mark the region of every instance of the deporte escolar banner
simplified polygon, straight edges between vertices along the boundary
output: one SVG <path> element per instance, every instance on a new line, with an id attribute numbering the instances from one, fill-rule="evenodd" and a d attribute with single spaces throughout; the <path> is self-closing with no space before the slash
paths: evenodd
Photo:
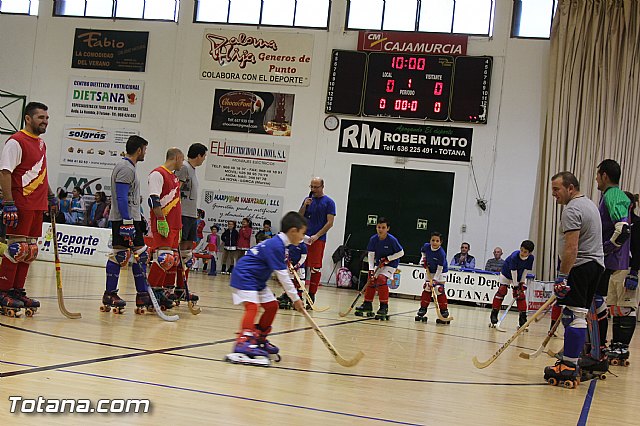
<path id="1" fill-rule="evenodd" d="M 469 162 L 471 158 L 471 148 L 473 129 L 469 128 L 434 126 L 385 122 L 356 121 L 343 119 L 341 122 L 338 152 L 405 157 L 454 161 Z"/>

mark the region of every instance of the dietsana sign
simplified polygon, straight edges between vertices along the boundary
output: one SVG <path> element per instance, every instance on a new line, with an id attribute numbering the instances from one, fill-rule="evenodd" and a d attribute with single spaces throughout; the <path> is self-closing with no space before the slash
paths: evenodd
<path id="1" fill-rule="evenodd" d="M 467 128 L 431 126 L 382 122 L 367 122 L 348 120 L 341 120 L 340 136 L 338 152 L 379 155 L 409 157 L 427 159 L 469 162 L 471 157 L 471 146 L 473 129 Z"/>

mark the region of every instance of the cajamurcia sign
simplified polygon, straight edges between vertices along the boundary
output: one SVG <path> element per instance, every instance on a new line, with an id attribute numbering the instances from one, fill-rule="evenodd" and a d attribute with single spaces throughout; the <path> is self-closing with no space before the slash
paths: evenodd
<path id="1" fill-rule="evenodd" d="M 208 30 L 204 33 L 201 56 L 200 79 L 248 82 L 266 84 L 274 84 L 304 86 L 309 85 L 313 47 L 313 36 L 309 34 L 295 34 L 276 32 L 240 32 L 228 30 Z"/>
<path id="2" fill-rule="evenodd" d="M 120 31 L 88 29 L 81 29 L 77 28 L 75 32 L 74 45 L 72 60 L 72 68 L 107 70 L 116 71 L 145 72 L 149 32 Z"/>

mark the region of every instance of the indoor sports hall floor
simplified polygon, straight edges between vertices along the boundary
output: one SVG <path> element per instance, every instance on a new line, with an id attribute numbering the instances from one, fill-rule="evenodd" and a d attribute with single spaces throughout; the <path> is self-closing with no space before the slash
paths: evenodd
<path id="1" fill-rule="evenodd" d="M 60 314 L 56 300 L 54 264 L 35 261 L 26 286 L 30 295 L 41 300 L 42 307 L 33 318 L 0 316 L 0 418 L 3 424 L 108 424 L 339 425 L 346 424 L 508 425 L 639 424 L 637 404 L 639 385 L 640 347 L 637 336 L 631 348 L 631 367 L 610 367 L 619 378 L 609 374 L 606 380 L 582 383 L 575 391 L 547 385 L 542 378 L 542 368 L 554 361 L 545 355 L 529 361 L 517 357 L 522 350 L 534 351 L 543 339 L 550 322 L 548 316 L 512 344 L 494 364 L 483 370 L 476 369 L 470 361 L 475 354 L 483 361 L 492 355 L 516 328 L 517 314 L 510 314 L 505 322 L 509 332 L 503 334 L 487 327 L 489 310 L 453 304 L 449 309 L 456 320 L 449 326 L 435 325 L 433 308 L 429 310 L 430 321 L 425 324 L 413 321 L 418 301 L 392 298 L 390 304 L 391 321 L 385 322 L 349 316 L 343 319 L 337 313 L 350 305 L 356 292 L 321 287 L 317 305 L 331 305 L 330 311 L 311 314 L 344 357 L 351 358 L 359 349 L 367 354 L 357 366 L 348 369 L 337 364 L 303 317 L 293 311 L 279 311 L 270 340 L 281 348 L 282 361 L 267 368 L 228 364 L 221 360 L 230 350 L 242 311 L 231 303 L 228 276 L 209 277 L 200 273 L 192 273 L 189 287 L 200 296 L 201 315 L 192 316 L 185 305 L 172 309 L 181 316 L 177 323 L 164 322 L 154 314 L 134 315 L 133 310 L 135 292 L 129 270 L 123 270 L 120 293 L 129 304 L 124 316 L 98 312 L 104 287 L 104 269 L 62 264 L 66 309 L 82 313 L 82 319 L 70 320 Z M 145 414 L 10 414 L 10 396 L 92 400 L 149 398 L 152 410 Z M 558 337 L 549 345 L 556 350 L 562 343 Z"/>

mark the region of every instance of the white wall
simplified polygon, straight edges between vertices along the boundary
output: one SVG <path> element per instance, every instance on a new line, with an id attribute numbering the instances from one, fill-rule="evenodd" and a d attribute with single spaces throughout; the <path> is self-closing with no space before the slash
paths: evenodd
<path id="1" fill-rule="evenodd" d="M 394 158 L 337 153 L 338 133 L 326 131 L 323 126 L 325 93 L 331 48 L 356 49 L 357 32 L 343 32 L 346 1 L 333 0 L 331 31 L 307 31 L 315 36 L 311 85 L 307 87 L 274 86 L 253 84 L 217 83 L 198 79 L 202 33 L 212 25 L 192 23 L 192 2 L 183 0 L 179 23 L 64 18 L 51 16 L 53 0 L 42 0 L 39 17 L 0 15 L 0 88 L 48 104 L 51 118 L 45 138 L 48 144 L 49 180 L 56 187 L 58 173 L 68 166 L 59 166 L 61 131 L 65 124 L 118 127 L 121 122 L 65 117 L 65 99 L 70 75 L 145 80 L 142 122 L 125 125 L 137 129 L 151 144 L 146 160 L 140 167 L 141 177 L 163 162 L 165 149 L 171 146 L 187 147 L 194 141 L 206 142 L 212 137 L 265 142 L 267 136 L 209 131 L 215 87 L 295 93 L 294 125 L 292 138 L 278 138 L 277 143 L 289 143 L 291 147 L 287 187 L 270 189 L 271 193 L 285 196 L 284 210 L 297 210 L 302 199 L 308 192 L 308 179 L 316 174 L 326 177 L 326 192 L 336 201 L 338 212 L 334 229 L 330 231 L 326 253 L 327 264 L 330 255 L 343 239 L 349 182 L 351 163 L 424 170 L 455 172 L 454 191 L 449 239 L 449 257 L 456 253 L 461 241 L 469 241 L 480 266 L 490 256 L 495 245 L 501 245 L 506 253 L 516 249 L 529 232 L 543 121 L 549 40 L 527 40 L 509 39 L 512 0 L 497 0 L 493 38 L 470 37 L 468 55 L 490 55 L 494 58 L 488 121 L 486 125 L 454 124 L 474 128 L 472 157 L 480 195 L 488 200 L 488 211 L 481 211 L 476 205 L 476 192 L 469 165 L 450 162 L 411 159 L 403 166 L 394 165 Z M 70 69 L 74 32 L 77 27 L 104 29 L 150 31 L 146 73 L 111 72 Z M 205 181 L 202 167 L 199 176 L 204 188 L 248 192 L 264 192 L 264 188 Z M 94 175 L 109 175 L 108 170 L 98 170 Z M 289 31 L 283 28 L 269 31 Z M 466 224 L 466 233 L 460 230 Z"/>

